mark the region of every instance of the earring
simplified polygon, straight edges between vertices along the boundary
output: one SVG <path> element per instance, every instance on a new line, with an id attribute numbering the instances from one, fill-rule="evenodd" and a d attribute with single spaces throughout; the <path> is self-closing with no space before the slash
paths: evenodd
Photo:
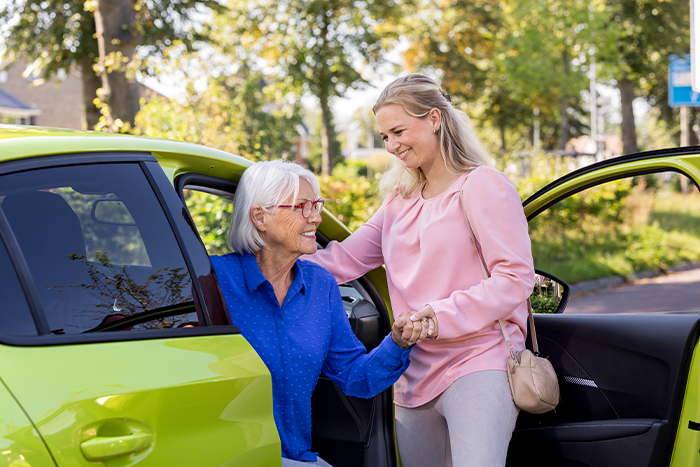
<path id="1" fill-rule="evenodd" d="M 433 132 L 436 136 L 437 135 L 439 130 L 439 127 L 435 129 L 434 128 Z"/>

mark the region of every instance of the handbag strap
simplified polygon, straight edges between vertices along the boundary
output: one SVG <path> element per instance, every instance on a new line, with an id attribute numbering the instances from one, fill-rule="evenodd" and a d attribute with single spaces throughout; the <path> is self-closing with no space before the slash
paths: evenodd
<path id="1" fill-rule="evenodd" d="M 470 223 L 468 219 L 464 205 L 464 201 L 463 182 L 460 192 L 460 203 L 465 222 L 469 230 L 471 239 L 479 259 L 484 279 L 491 278 L 481 252 L 478 247 L 478 243 Z M 533 313 L 530 298 L 528 297 L 527 301 L 528 315 L 528 319 L 531 332 L 531 337 L 534 355 L 539 355 L 538 345 L 535 328 Z M 500 326 L 506 342 L 511 354 L 515 358 L 511 340 L 505 326 L 503 320 L 499 318 L 498 322 Z"/>

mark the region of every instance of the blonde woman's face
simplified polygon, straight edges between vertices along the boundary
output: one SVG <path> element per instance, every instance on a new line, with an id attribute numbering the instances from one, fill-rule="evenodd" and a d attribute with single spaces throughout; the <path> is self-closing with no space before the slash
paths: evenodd
<path id="1" fill-rule="evenodd" d="M 376 114 L 376 119 L 380 134 L 385 144 L 387 151 L 402 161 L 409 168 L 421 168 L 427 171 L 436 160 L 440 160 L 439 136 L 433 132 L 439 127 L 441 121 L 438 109 L 433 109 L 427 118 L 416 118 L 407 113 L 401 105 L 392 104 L 382 107 Z"/>

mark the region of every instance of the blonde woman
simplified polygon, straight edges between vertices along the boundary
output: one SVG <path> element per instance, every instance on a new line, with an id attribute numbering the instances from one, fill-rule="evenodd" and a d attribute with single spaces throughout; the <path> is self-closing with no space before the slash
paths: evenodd
<path id="1" fill-rule="evenodd" d="M 396 157 L 393 168 L 384 175 L 380 184 L 385 196 L 382 206 L 370 220 L 342 243 L 335 243 L 307 258 L 332 272 L 339 283 L 347 282 L 384 263 L 386 267 L 392 307 L 395 315 L 408 311 L 411 320 L 430 327 L 431 339 L 423 340 L 412 350 L 410 366 L 394 385 L 397 438 L 403 466 L 503 466 L 519 409 L 514 405 L 505 370 L 509 353 L 497 320 L 502 317 L 515 347 L 524 348 L 527 313 L 525 302 L 534 285 L 534 272 L 526 220 L 516 188 L 506 175 L 490 167 L 488 154 L 476 136 L 466 115 L 453 107 L 450 97 L 430 78 L 415 74 L 396 79 L 382 92 L 373 110 L 387 151 Z M 484 281 L 480 263 L 463 217 L 459 193 L 464 190 L 465 209 L 492 277 Z"/>

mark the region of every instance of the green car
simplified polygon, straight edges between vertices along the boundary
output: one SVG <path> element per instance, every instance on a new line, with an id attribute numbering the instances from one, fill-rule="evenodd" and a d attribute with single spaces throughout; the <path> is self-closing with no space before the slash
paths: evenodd
<path id="1" fill-rule="evenodd" d="M 280 466 L 280 442 L 273 418 L 271 377 L 262 361 L 231 322 L 208 256 L 222 246 L 216 243 L 225 234 L 237 180 L 251 161 L 194 144 L 149 138 L 30 127 L 0 126 L 0 466 Z M 554 298 L 554 314 L 535 316 L 540 350 L 550 358 L 559 376 L 561 401 L 555 412 L 537 416 L 521 413 L 511 444 L 508 465 L 666 466 L 700 466 L 700 316 L 697 312 L 617 314 L 561 313 L 576 300 L 565 282 L 540 270 L 539 298 Z M 395 441 L 391 389 L 369 400 L 346 397 L 322 374 L 312 399 L 313 448 L 334 466 L 395 467 L 400 465 Z M 524 203 L 529 220 L 579 192 L 641 174 L 674 171 L 700 182 L 700 150 L 678 149 L 622 157 L 589 166 L 558 180 Z M 374 348 L 389 331 L 392 318 L 384 272 L 380 268 L 341 288 L 350 324 L 367 349 Z M 321 246 L 350 233 L 326 210 L 316 238 Z"/>

